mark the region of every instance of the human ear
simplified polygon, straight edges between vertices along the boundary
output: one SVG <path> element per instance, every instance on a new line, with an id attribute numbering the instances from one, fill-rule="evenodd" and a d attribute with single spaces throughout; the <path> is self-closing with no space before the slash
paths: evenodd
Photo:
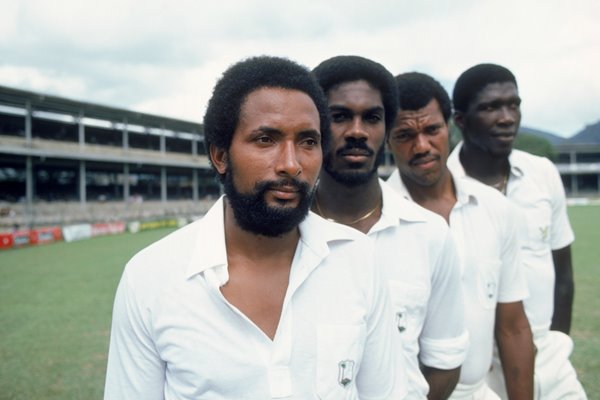
<path id="1" fill-rule="evenodd" d="M 465 118 L 464 114 L 460 111 L 455 111 L 453 117 L 454 122 L 457 127 L 458 127 L 464 135 L 465 119 Z"/>
<path id="2" fill-rule="evenodd" d="M 211 161 L 220 175 L 225 174 L 227 167 L 228 154 L 225 149 L 217 148 L 214 144 L 210 144 L 209 153 Z"/>

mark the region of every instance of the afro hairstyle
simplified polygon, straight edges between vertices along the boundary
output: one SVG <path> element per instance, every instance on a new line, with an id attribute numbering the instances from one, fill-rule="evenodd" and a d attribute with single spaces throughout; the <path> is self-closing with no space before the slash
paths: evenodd
<path id="1" fill-rule="evenodd" d="M 250 93 L 256 90 L 267 87 L 297 90 L 307 94 L 314 102 L 320 117 L 321 145 L 324 152 L 330 143 L 330 127 L 329 116 L 326 98 L 321 88 L 307 68 L 289 59 L 270 56 L 258 56 L 239 61 L 228 68 L 215 85 L 204 116 L 203 126 L 207 153 L 212 145 L 220 149 L 229 150 L 233 136 L 238 124 L 242 105 Z M 224 176 L 218 176 L 222 180 Z"/>
<path id="2" fill-rule="evenodd" d="M 431 100 L 435 99 L 438 103 L 445 121 L 448 122 L 452 112 L 452 105 L 448 94 L 439 82 L 430 76 L 419 72 L 408 72 L 396 76 L 396 80 L 399 100 L 399 106 L 400 110 L 408 110 L 415 111 L 421 109 L 427 105 Z"/>
<path id="3" fill-rule="evenodd" d="M 365 80 L 372 86 L 380 91 L 385 112 L 386 133 L 392 128 L 396 115 L 398 102 L 396 89 L 393 76 L 383 65 L 368 59 L 359 56 L 345 55 L 331 58 L 322 62 L 316 67 L 312 71 L 322 88 L 326 94 L 334 87 L 341 84 L 361 80 Z"/>
<path id="4" fill-rule="evenodd" d="M 518 88 L 516 78 L 509 69 L 499 65 L 486 63 L 476 65 L 466 70 L 460 75 L 455 84 L 452 98 L 455 110 L 462 112 L 466 112 L 470 104 L 485 86 L 492 83 L 498 83 L 513 82 Z"/>

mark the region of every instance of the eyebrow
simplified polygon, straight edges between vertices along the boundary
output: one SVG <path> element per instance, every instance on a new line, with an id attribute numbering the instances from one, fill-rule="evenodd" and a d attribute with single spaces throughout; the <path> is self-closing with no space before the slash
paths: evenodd
<path id="1" fill-rule="evenodd" d="M 259 134 L 261 133 L 280 136 L 284 135 L 281 130 L 268 126 L 259 126 L 257 129 L 253 130 L 253 133 Z M 296 133 L 302 137 L 312 137 L 321 138 L 321 132 L 315 129 L 305 129 L 307 130 L 302 130 Z"/>
<path id="2" fill-rule="evenodd" d="M 329 110 L 332 111 L 346 111 L 353 112 L 348 106 L 334 105 L 336 104 L 329 106 Z M 385 112 L 385 111 L 384 107 L 380 106 L 375 106 L 364 111 L 363 114 L 366 113 L 378 111 Z"/>

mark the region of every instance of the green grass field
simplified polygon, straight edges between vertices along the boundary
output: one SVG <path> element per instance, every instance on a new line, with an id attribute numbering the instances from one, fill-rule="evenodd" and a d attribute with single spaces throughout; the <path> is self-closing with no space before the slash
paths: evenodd
<path id="1" fill-rule="evenodd" d="M 97 238 L 81 242 L 63 243 L 0 252 L 0 400 L 17 399 L 89 400 L 102 398 L 113 296 L 124 264 L 135 252 L 171 231 L 167 229 L 140 233 Z M 600 250 L 598 228 L 600 224 L 600 206 L 570 207 L 569 212 L 577 237 L 574 247 L 574 261 L 576 276 L 576 297 L 572 336 L 576 343 L 573 361 L 590 399 L 600 399 L 600 347 L 600 310 L 597 299 L 597 289 L 600 285 Z"/>

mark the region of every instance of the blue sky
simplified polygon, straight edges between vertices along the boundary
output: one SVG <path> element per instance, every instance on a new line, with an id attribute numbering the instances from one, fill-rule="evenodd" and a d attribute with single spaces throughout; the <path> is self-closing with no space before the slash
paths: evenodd
<path id="1" fill-rule="evenodd" d="M 410 71 L 424 72 L 436 77 L 450 92 L 458 75 L 470 66 L 482 62 L 494 62 L 506 66 L 515 73 L 523 100 L 523 125 L 568 137 L 600 119 L 600 2 L 596 0 L 548 1 L 540 2 L 534 0 L 478 1 L 471 0 L 319 1 L 286 2 L 267 0 L 245 1 L 143 0 L 0 0 L 0 85 L 32 90 L 65 97 L 200 122 L 215 82 L 227 66 L 245 57 L 262 54 L 285 56 L 312 68 L 324 59 L 341 54 L 358 54 L 382 63 L 394 74 Z"/>

